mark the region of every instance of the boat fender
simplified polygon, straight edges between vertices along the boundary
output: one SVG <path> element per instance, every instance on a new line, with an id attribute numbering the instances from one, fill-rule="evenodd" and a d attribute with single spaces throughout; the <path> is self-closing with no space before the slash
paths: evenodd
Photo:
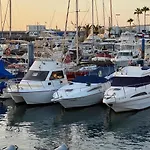
<path id="1" fill-rule="evenodd" d="M 3 150 L 17 150 L 18 148 L 18 146 L 16 145 L 11 145 L 8 147 L 4 147 Z"/>
<path id="2" fill-rule="evenodd" d="M 62 145 L 55 149 L 53 150 L 69 150 L 69 148 L 64 144 L 62 144 Z"/>

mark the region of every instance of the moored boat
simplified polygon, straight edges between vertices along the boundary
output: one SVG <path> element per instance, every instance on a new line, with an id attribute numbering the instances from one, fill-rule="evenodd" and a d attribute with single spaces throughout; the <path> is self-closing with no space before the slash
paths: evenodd
<path id="1" fill-rule="evenodd" d="M 110 107 L 116 112 L 128 111 L 133 110 L 138 110 L 146 108 L 150 106 L 150 95 L 149 91 L 150 87 L 150 69 L 149 67 L 131 66 L 127 66 L 119 71 L 118 73 L 117 71 L 112 79 L 111 87 L 105 92 L 103 102 L 104 103 Z"/>
<path id="2" fill-rule="evenodd" d="M 51 103 L 52 94 L 62 86 L 68 82 L 64 69 L 63 67 L 62 69 L 62 64 L 59 62 L 54 61 L 50 60 L 36 60 L 30 68 L 26 75 L 24 77 L 19 83 L 15 84 L 10 84 L 8 90 L 8 91 L 11 95 L 12 99 L 17 103 L 23 102 L 24 101 L 28 104 L 38 104 Z"/>
<path id="3" fill-rule="evenodd" d="M 114 72 L 114 67 L 112 66 L 109 66 L 105 67 L 99 67 L 96 69 L 90 72 L 89 73 L 88 75 L 84 76 L 77 76 L 71 83 L 67 84 L 61 88 L 56 92 L 53 94 L 53 98 L 52 101 L 57 102 L 58 102 L 65 108 L 79 107 L 90 106 L 101 102 L 104 94 L 104 91 L 110 87 L 110 83 L 109 79 L 110 75 Z"/>

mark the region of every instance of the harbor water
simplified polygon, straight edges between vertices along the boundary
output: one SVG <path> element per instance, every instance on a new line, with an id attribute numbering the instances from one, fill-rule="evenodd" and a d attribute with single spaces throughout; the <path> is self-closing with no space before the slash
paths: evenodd
<path id="1" fill-rule="evenodd" d="M 113 150 L 120 149 L 118 150 L 143 149 L 145 150 L 150 149 L 150 109 L 146 109 L 141 111 L 136 111 L 121 113 L 116 113 L 103 104 L 99 104 L 91 107 L 82 108 L 78 109 L 73 109 L 65 110 L 61 105 L 57 104 L 52 104 L 44 106 L 34 106 L 30 107 L 25 104 L 17 105 L 10 99 L 0 103 L 0 149 L 7 147 L 12 144 L 17 145 L 19 150 L 53 150 L 57 147 L 64 143 L 69 147 L 69 150 Z"/>

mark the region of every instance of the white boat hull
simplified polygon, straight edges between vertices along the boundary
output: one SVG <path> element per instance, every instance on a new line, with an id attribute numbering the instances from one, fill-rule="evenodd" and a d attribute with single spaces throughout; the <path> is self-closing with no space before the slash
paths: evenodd
<path id="1" fill-rule="evenodd" d="M 75 98 L 62 99 L 58 102 L 65 108 L 81 107 L 89 106 L 102 102 L 102 99 L 104 94 L 100 92 L 98 93 L 96 93 L 92 95 L 88 95 L 83 97 L 84 96 Z"/>
<path id="2" fill-rule="evenodd" d="M 144 109 L 150 107 L 150 95 L 146 95 L 148 96 L 142 96 L 137 99 L 125 99 L 124 102 L 117 103 L 107 104 L 108 106 L 112 108 L 115 112 L 121 112 L 125 111 L 138 110 Z"/>
<path id="3" fill-rule="evenodd" d="M 24 92 L 20 92 L 20 94 L 23 98 L 27 104 L 40 104 L 51 103 L 52 96 L 55 91 L 51 91 L 50 90 L 46 91 L 34 91 Z"/>

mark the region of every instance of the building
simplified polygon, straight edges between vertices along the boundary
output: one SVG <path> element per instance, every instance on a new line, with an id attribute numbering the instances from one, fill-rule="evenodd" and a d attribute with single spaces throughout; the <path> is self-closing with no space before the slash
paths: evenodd
<path id="1" fill-rule="evenodd" d="M 39 35 L 41 32 L 46 30 L 46 26 L 44 25 L 28 25 L 26 26 L 26 30 L 29 34 L 29 36 L 31 36 L 35 37 L 39 36 Z"/>

